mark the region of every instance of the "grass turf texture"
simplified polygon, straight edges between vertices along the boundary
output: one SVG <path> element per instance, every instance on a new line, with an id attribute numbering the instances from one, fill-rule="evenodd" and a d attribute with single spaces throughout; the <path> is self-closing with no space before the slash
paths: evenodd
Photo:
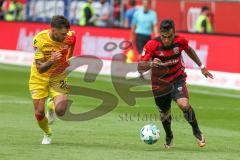
<path id="1" fill-rule="evenodd" d="M 34 118 L 32 102 L 28 90 L 28 86 L 29 68 L 0 64 L 0 71 L 0 159 L 16 159 L 20 160 L 45 159 L 70 159 L 97 160 L 101 159 L 108 160 L 120 160 L 124 159 L 137 160 L 145 159 L 154 160 L 158 159 L 177 160 L 226 160 L 239 159 L 240 145 L 240 129 L 239 125 L 240 119 L 240 91 L 225 90 L 202 87 L 189 86 L 190 96 L 190 101 L 196 112 L 200 127 L 206 137 L 207 145 L 205 148 L 200 148 L 196 145 L 196 141 L 192 134 L 191 128 L 183 118 L 182 114 L 174 102 L 172 108 L 173 116 L 174 148 L 167 150 L 163 148 L 165 134 L 158 118 L 152 118 L 159 115 L 151 98 L 145 98 L 137 99 L 137 105 L 133 107 L 129 106 L 121 100 L 117 108 L 105 115 L 89 121 L 81 122 L 70 122 L 58 120 L 52 127 L 53 131 L 53 145 L 40 145 L 43 136 Z M 160 129 L 160 139 L 155 145 L 147 145 L 140 140 L 139 135 L 139 131 L 142 126 L 149 123 L 155 123 Z M 70 111 L 74 112 L 84 112 L 93 109 L 98 105 L 100 101 L 85 97 L 79 96 L 69 97 L 75 102 Z M 100 76 L 96 82 L 87 86 L 109 92 L 117 96 L 117 94 L 111 83 L 107 81 L 108 77 Z M 73 84 L 83 84 L 82 79 L 82 74 L 75 72 L 69 80 Z"/>

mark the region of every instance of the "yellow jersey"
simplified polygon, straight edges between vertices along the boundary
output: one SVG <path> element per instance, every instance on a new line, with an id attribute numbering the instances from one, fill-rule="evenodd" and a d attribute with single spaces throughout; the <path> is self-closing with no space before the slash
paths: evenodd
<path id="1" fill-rule="evenodd" d="M 55 76 L 61 75 L 62 69 L 60 72 L 56 72 L 57 69 L 67 67 L 66 64 L 69 55 L 69 51 L 71 46 L 75 45 L 76 36 L 75 35 L 74 31 L 70 31 L 68 32 L 66 37 L 63 42 L 61 42 L 53 41 L 50 37 L 49 32 L 50 34 L 50 30 L 43 30 L 34 37 L 33 42 L 33 46 L 35 51 L 34 56 L 34 61 L 31 67 L 31 73 L 29 83 L 40 83 L 49 82 L 50 78 L 52 78 L 53 74 L 55 74 Z M 49 70 L 41 74 L 38 71 L 36 65 L 36 60 L 39 59 L 44 59 L 44 61 L 48 61 L 51 56 L 51 53 L 56 51 L 61 51 L 62 55 L 63 55 L 61 60 L 57 61 L 51 66 Z"/>

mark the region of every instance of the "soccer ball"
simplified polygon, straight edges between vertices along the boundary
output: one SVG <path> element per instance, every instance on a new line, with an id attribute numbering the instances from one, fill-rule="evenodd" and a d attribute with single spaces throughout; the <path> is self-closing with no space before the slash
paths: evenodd
<path id="1" fill-rule="evenodd" d="M 140 136 L 141 140 L 145 142 L 145 143 L 150 145 L 156 143 L 158 140 L 160 136 L 160 132 L 157 126 L 152 124 L 147 124 L 149 125 L 145 125 L 140 131 Z"/>

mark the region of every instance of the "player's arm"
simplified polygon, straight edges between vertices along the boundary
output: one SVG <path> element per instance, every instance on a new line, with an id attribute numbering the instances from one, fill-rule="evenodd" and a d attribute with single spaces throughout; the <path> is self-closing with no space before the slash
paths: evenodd
<path id="1" fill-rule="evenodd" d="M 153 28 L 154 34 L 155 37 L 159 36 L 159 34 L 158 29 L 159 31 L 157 24 L 154 24 Z"/>
<path id="2" fill-rule="evenodd" d="M 71 46 L 69 50 L 68 59 L 72 57 L 73 55 L 74 50 L 75 46 L 75 44 Z"/>
<path id="3" fill-rule="evenodd" d="M 68 56 L 67 59 L 71 58 L 73 55 L 74 50 L 76 41 L 76 34 L 73 30 L 72 33 L 73 34 L 70 38 L 70 42 L 68 43 L 70 43 L 70 47 L 68 52 Z"/>
<path id="4" fill-rule="evenodd" d="M 51 55 L 50 59 L 48 61 L 44 61 L 44 58 L 40 59 L 36 59 L 36 66 L 39 73 L 41 74 L 49 70 L 54 63 L 56 61 L 61 59 L 62 55 L 60 52 L 61 51 L 56 51 L 58 52 L 53 52 Z"/>
<path id="5" fill-rule="evenodd" d="M 132 24 L 131 29 L 131 42 L 134 43 L 135 39 L 135 34 L 136 28 L 136 24 Z"/>
<path id="6" fill-rule="evenodd" d="M 156 58 L 153 59 L 153 61 L 151 60 L 153 55 L 153 53 L 157 46 L 156 43 L 154 43 L 151 39 L 144 47 L 142 55 L 140 61 L 138 63 L 138 71 L 141 73 L 145 72 L 149 70 L 153 67 L 158 67 L 162 64 L 161 63 L 160 59 Z"/>
<path id="7" fill-rule="evenodd" d="M 158 67 L 162 65 L 162 63 L 160 59 L 156 58 L 154 58 L 153 61 L 148 61 L 140 60 L 138 64 L 138 71 L 141 73 L 145 72 L 149 70 L 154 67 Z"/>
<path id="8" fill-rule="evenodd" d="M 128 28 L 129 23 L 128 18 L 128 11 L 127 11 L 124 16 L 124 27 L 127 28 Z"/>
<path id="9" fill-rule="evenodd" d="M 68 59 L 72 57 L 73 55 L 74 50 L 76 42 L 76 33 L 75 32 L 71 33 L 73 34 L 71 37 L 71 45 L 69 50 Z"/>
<path id="10" fill-rule="evenodd" d="M 131 35 L 130 39 L 131 37 L 131 42 L 134 43 L 135 39 L 136 30 L 137 26 L 137 21 L 138 17 L 137 19 L 138 14 L 136 11 L 133 16 L 131 27 Z"/>
<path id="11" fill-rule="evenodd" d="M 128 19 L 125 19 L 124 22 L 124 27 L 127 28 L 128 28 L 128 23 L 129 25 Z"/>
<path id="12" fill-rule="evenodd" d="M 201 71 L 202 73 L 206 78 L 209 77 L 213 79 L 213 76 L 206 68 L 201 62 L 195 51 L 190 47 L 188 47 L 188 50 L 186 52 L 189 57 L 201 68 Z"/>
<path id="13" fill-rule="evenodd" d="M 159 36 L 159 29 L 157 23 L 157 17 L 156 13 L 154 13 L 153 22 L 153 32 L 155 37 Z"/>

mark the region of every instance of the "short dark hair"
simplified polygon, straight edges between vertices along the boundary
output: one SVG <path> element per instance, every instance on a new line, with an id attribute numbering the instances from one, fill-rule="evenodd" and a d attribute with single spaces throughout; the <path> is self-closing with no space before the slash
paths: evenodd
<path id="1" fill-rule="evenodd" d="M 51 27 L 54 28 L 65 28 L 69 29 L 70 28 L 70 24 L 67 18 L 61 15 L 56 15 L 52 17 L 51 23 Z"/>
<path id="2" fill-rule="evenodd" d="M 207 6 L 202 6 L 201 11 L 202 12 L 210 10 L 211 9 Z"/>
<path id="3" fill-rule="evenodd" d="M 166 32 L 170 30 L 171 29 L 173 29 L 175 32 L 175 28 L 174 21 L 171 19 L 164 19 L 160 24 L 160 32 Z"/>
<path id="4" fill-rule="evenodd" d="M 136 0 L 130 0 L 129 2 L 130 6 L 135 6 L 136 4 Z"/>

